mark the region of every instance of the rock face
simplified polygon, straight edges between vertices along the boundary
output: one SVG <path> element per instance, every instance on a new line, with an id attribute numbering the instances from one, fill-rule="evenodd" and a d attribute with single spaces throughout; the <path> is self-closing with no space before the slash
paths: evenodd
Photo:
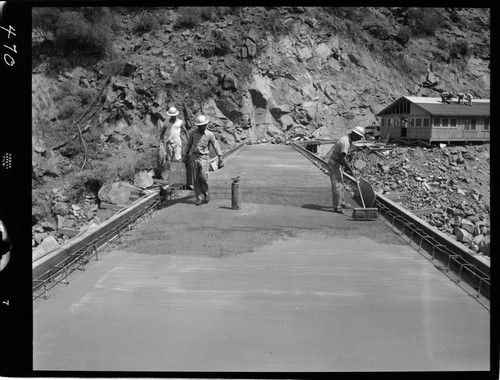
<path id="1" fill-rule="evenodd" d="M 285 7 L 273 10 L 256 7 L 244 7 L 234 14 L 227 14 L 218 22 L 202 22 L 193 30 L 175 30 L 169 22 L 161 30 L 137 36 L 125 28 L 116 32 L 115 49 L 119 51 L 131 46 L 138 46 L 104 87 L 99 122 L 104 127 L 100 138 L 102 143 L 135 145 L 139 142 L 154 142 L 159 132 L 156 123 L 159 111 L 163 114 L 171 104 L 181 110 L 181 117 L 189 118 L 200 111 L 206 113 L 214 123 L 214 130 L 225 147 L 247 138 L 258 141 L 279 136 L 295 137 L 336 138 L 353 125 L 370 125 L 377 122 L 375 114 L 401 95 L 436 96 L 443 90 L 472 93 L 476 99 L 490 96 L 488 43 L 489 29 L 481 30 L 481 25 L 488 25 L 489 12 L 462 8 L 459 12 L 464 17 L 475 20 L 474 25 L 451 22 L 457 12 L 445 8 L 439 11 L 447 28 L 437 28 L 434 36 L 426 38 L 411 38 L 404 47 L 397 41 L 396 34 L 408 21 L 397 12 L 407 12 L 394 8 L 362 9 L 362 22 L 351 22 L 342 15 L 316 8 L 305 8 L 304 12 L 296 12 Z M 450 33 L 454 35 L 467 34 L 471 39 L 477 36 L 474 50 L 466 66 L 445 56 L 439 42 L 448 43 Z M 75 81 L 96 90 L 102 83 L 102 64 L 92 71 L 78 67 L 59 77 L 62 83 Z M 36 100 L 33 110 L 36 122 L 49 118 L 52 107 L 49 86 L 37 87 L 34 96 Z M 39 175 L 63 176 L 57 155 L 51 159 L 49 150 L 46 163 L 36 165 Z M 37 133 L 33 149 L 46 150 Z M 176 19 L 175 11 L 167 10 L 169 20 Z M 118 25 L 127 15 L 117 15 Z M 457 155 L 458 165 L 465 159 Z M 460 72 L 459 81 L 455 72 Z"/>

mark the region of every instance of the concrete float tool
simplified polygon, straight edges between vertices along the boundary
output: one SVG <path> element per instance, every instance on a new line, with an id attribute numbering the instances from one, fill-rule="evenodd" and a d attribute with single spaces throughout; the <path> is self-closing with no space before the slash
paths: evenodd
<path id="1" fill-rule="evenodd" d="M 359 181 L 354 169 L 355 166 L 357 170 L 365 166 L 366 163 L 363 161 L 358 161 L 352 166 L 353 170 L 353 174 L 356 182 L 359 193 L 363 207 L 364 208 L 353 208 L 352 218 L 358 220 L 373 220 L 377 219 L 378 213 L 378 208 L 366 208 L 364 198 L 361 190 Z"/>

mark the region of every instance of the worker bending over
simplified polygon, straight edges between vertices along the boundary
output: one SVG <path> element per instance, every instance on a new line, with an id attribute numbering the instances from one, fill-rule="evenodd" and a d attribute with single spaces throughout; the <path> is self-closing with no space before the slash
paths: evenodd
<path id="1" fill-rule="evenodd" d="M 194 191 L 196 199 L 196 205 L 199 206 L 204 203 L 208 203 L 210 199 L 208 181 L 208 174 L 210 162 L 209 149 L 210 145 L 214 149 L 218 157 L 218 169 L 224 166 L 221 155 L 221 151 L 213 133 L 206 128 L 209 123 L 209 119 L 205 115 L 201 115 L 196 118 L 195 125 L 198 127 L 192 131 L 188 139 L 184 161 L 191 163 L 193 173 Z"/>
<path id="2" fill-rule="evenodd" d="M 332 187 L 333 211 L 337 213 L 343 213 L 343 207 L 348 208 L 352 206 L 344 202 L 344 190 L 343 171 L 345 166 L 349 171 L 353 172 L 352 166 L 347 159 L 347 156 L 351 147 L 352 142 L 358 141 L 365 137 L 365 132 L 363 127 L 357 126 L 349 133 L 338 140 L 335 144 L 331 155 L 328 162 L 328 169 Z"/>

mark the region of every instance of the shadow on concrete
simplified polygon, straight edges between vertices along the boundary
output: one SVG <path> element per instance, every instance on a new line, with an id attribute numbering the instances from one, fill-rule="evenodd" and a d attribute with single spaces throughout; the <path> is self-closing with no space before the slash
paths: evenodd
<path id="1" fill-rule="evenodd" d="M 193 194 L 191 194 L 177 199 L 168 199 L 164 201 L 159 208 L 160 209 L 166 208 L 174 205 L 178 203 L 189 204 L 194 204 L 194 202 L 190 200 L 196 196 Z"/>
<path id="2" fill-rule="evenodd" d="M 313 204 L 305 204 L 307 205 L 303 205 L 300 207 L 307 209 L 316 210 L 321 211 L 332 212 L 332 207 L 330 206 L 325 206 Z"/>
<path id="3" fill-rule="evenodd" d="M 225 209 L 233 210 L 233 208 L 228 206 L 218 206 L 218 208 Z"/>

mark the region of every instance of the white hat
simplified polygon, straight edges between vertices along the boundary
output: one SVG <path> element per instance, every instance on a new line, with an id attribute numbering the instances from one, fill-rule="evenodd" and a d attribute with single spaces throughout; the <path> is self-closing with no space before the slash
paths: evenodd
<path id="1" fill-rule="evenodd" d="M 365 132 L 364 128 L 360 126 L 357 126 L 353 128 L 352 131 L 353 132 L 357 134 L 363 138 L 365 138 Z"/>
<path id="2" fill-rule="evenodd" d="M 203 115 L 201 115 L 197 117 L 195 122 L 194 124 L 198 126 L 207 124 L 209 123 L 209 119 L 205 116 Z"/>
<path id="3" fill-rule="evenodd" d="M 175 107 L 170 107 L 167 112 L 167 115 L 171 117 L 176 116 L 180 113 L 179 112 Z"/>

